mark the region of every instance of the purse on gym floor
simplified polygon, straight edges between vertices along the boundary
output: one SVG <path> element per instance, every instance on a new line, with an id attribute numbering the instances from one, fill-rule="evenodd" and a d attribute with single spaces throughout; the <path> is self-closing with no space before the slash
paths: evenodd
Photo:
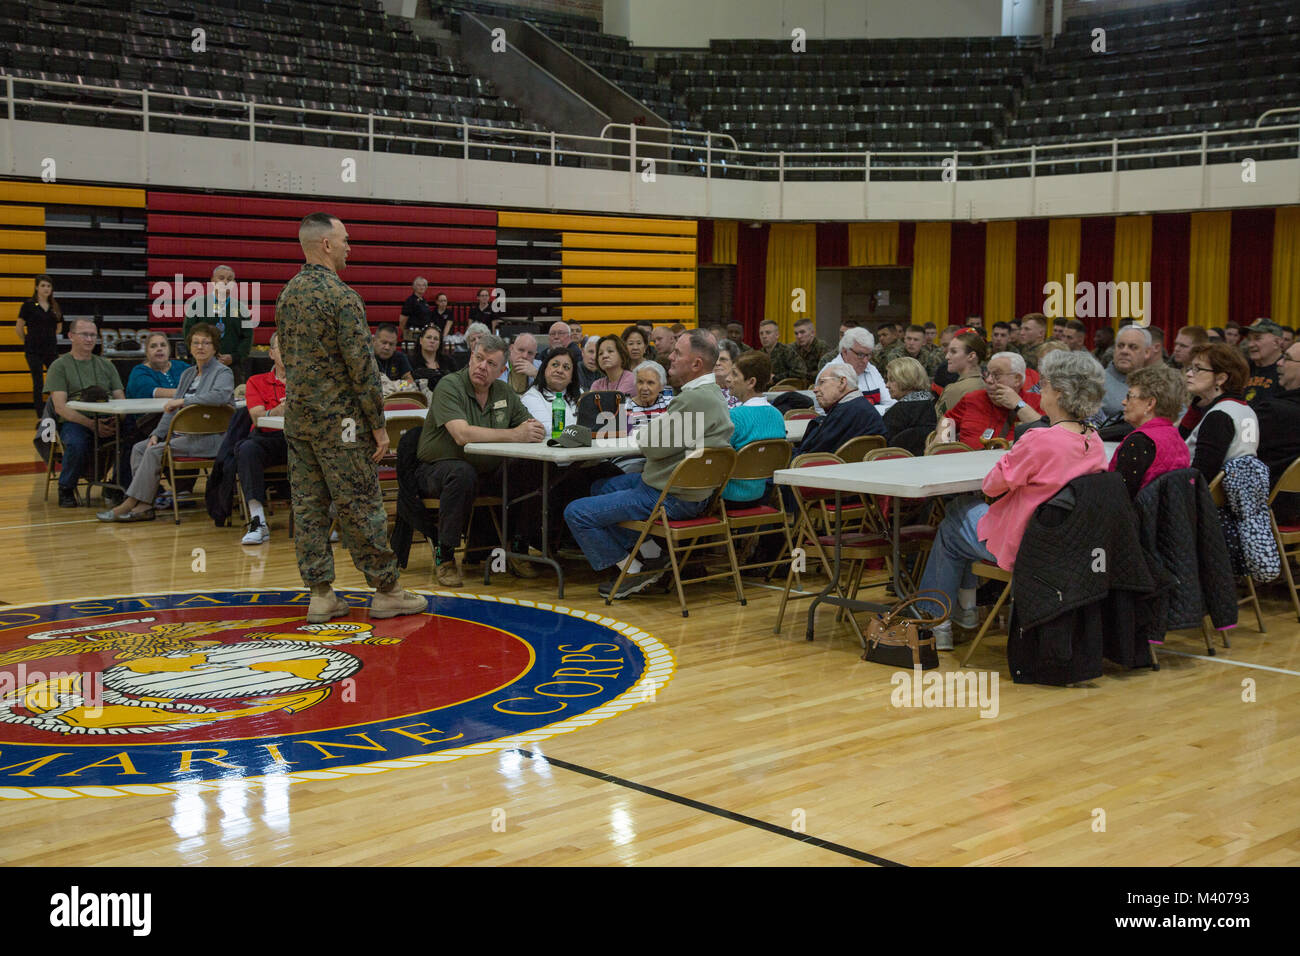
<path id="1" fill-rule="evenodd" d="M 899 603 L 887 612 L 875 614 L 868 624 L 866 635 L 867 644 L 862 659 L 892 667 L 910 669 L 917 667 L 928 669 L 937 667 L 939 663 L 933 628 L 947 620 L 950 613 L 950 602 L 944 593 L 932 590 L 918 592 L 910 598 Z M 918 617 L 906 615 L 905 610 L 924 599 L 942 605 L 943 613 L 937 617 Z"/>

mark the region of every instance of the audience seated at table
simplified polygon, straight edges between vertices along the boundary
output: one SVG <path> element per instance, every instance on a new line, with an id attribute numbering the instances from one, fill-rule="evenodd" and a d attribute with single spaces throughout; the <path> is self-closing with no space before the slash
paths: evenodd
<path id="1" fill-rule="evenodd" d="M 125 397 L 132 399 L 170 398 L 175 397 L 180 375 L 191 366 L 183 361 L 171 358 L 170 341 L 164 332 L 152 332 L 145 342 L 145 361 L 133 368 L 128 378 Z"/>
<path id="2" fill-rule="evenodd" d="M 441 333 L 436 324 L 429 324 L 422 330 L 417 341 L 417 351 L 411 363 L 411 371 L 414 378 L 418 383 L 423 383 L 431 393 L 447 370 L 443 363 L 443 357 L 441 347 Z"/>
<path id="3" fill-rule="evenodd" d="M 516 392 L 500 377 L 506 368 L 506 343 L 487 332 L 477 337 L 467 367 L 442 377 L 419 437 L 418 460 L 414 474 L 404 475 L 399 466 L 399 482 L 413 482 L 424 497 L 439 499 L 437 541 L 434 548 L 436 580 L 443 587 L 460 587 L 464 583 L 455 561 L 455 552 L 466 533 L 474 500 L 481 495 L 500 495 L 501 468 L 508 465 L 512 498 L 540 485 L 540 464 L 532 461 L 510 461 L 494 456 L 467 454 L 463 446 L 472 442 L 541 442 L 549 430 L 531 415 Z M 521 554 L 526 534 L 519 529 L 541 527 L 535 512 L 536 495 L 525 505 L 510 508 L 510 527 L 516 536 L 511 549 Z M 491 548 L 499 544 L 490 540 L 488 521 L 475 525 L 475 543 Z M 527 562 L 511 559 L 510 567 L 518 577 L 535 578 L 538 572 Z"/>
<path id="4" fill-rule="evenodd" d="M 97 330 L 93 319 L 75 318 L 68 323 L 71 350 L 53 361 L 46 373 L 43 385 L 49 396 L 63 449 L 63 456 L 58 482 L 59 507 L 73 507 L 77 505 L 75 490 L 94 453 L 95 431 L 102 438 L 112 438 L 118 425 L 108 416 L 91 417 L 67 407 L 68 400 L 87 400 L 87 391 L 96 389 L 104 393 L 96 399 L 123 399 L 124 393 L 120 377 L 110 361 L 93 353 L 97 338 Z M 127 458 L 124 448 L 119 450 L 119 476 L 123 470 L 123 459 Z"/>
<path id="5" fill-rule="evenodd" d="M 1185 371 L 1187 388 L 1192 397 L 1192 404 L 1179 427 L 1180 433 L 1186 440 L 1191 458 L 1191 466 L 1199 470 L 1208 484 L 1223 469 L 1224 462 L 1245 455 L 1256 455 L 1259 443 L 1259 424 L 1255 411 L 1244 400 L 1244 390 L 1249 374 L 1247 362 L 1236 347 L 1219 342 L 1193 349 Z"/>
<path id="6" fill-rule="evenodd" d="M 534 383 L 521 397 L 522 402 L 533 417 L 544 425 L 549 435 L 553 426 L 552 417 L 554 397 L 561 395 L 565 408 L 563 427 L 577 422 L 577 403 L 580 396 L 580 389 L 574 373 L 573 358 L 567 347 L 563 346 L 547 350 L 541 357 Z"/>
<path id="7" fill-rule="evenodd" d="M 803 438 L 795 450 L 797 454 L 816 452 L 833 452 L 849 439 L 864 435 L 885 434 L 885 425 L 875 405 L 865 399 L 858 389 L 859 374 L 853 367 L 843 362 L 833 361 L 819 371 L 813 390 L 818 403 L 827 414 L 809 421 Z"/>
<path id="8" fill-rule="evenodd" d="M 1042 415 L 1041 396 L 1027 392 L 1024 387 L 1026 366 L 1024 358 L 1016 353 L 1002 352 L 989 359 L 984 389 L 968 393 L 940 420 L 936 433 L 938 441 L 959 441 L 976 450 L 983 449 L 985 440 L 995 438 L 1012 439 L 1016 423 L 1036 421 Z"/>
<path id="9" fill-rule="evenodd" d="M 960 401 L 966 394 L 984 388 L 982 367 L 988 353 L 988 348 L 982 337 L 972 330 L 954 336 L 946 350 L 946 361 L 949 372 L 956 376 L 955 380 L 944 388 L 935 407 L 936 417 L 942 417 Z"/>
<path id="10" fill-rule="evenodd" d="M 590 391 L 619 391 L 628 396 L 635 394 L 635 379 L 630 354 L 625 343 L 619 336 L 605 335 L 599 339 L 596 355 L 597 363 L 603 374 L 591 384 Z"/>
<path id="11" fill-rule="evenodd" d="M 1187 446 L 1173 422 L 1188 402 L 1184 373 L 1163 364 L 1135 370 L 1128 375 L 1128 392 L 1124 402 L 1124 420 L 1134 428 L 1123 440 L 1111 459 L 1109 467 L 1120 474 L 1131 498 L 1135 498 L 1140 490 L 1164 473 L 1189 467 L 1190 458 Z"/>
<path id="12" fill-rule="evenodd" d="M 729 373 L 730 393 L 738 402 L 728 410 L 734 427 L 730 440 L 732 447 L 738 450 L 755 441 L 786 438 L 785 418 L 763 396 L 771 381 L 771 359 L 765 351 L 751 350 L 737 357 Z M 764 480 L 730 480 L 724 488 L 723 497 L 728 506 L 754 505 L 767 495 L 770 483 Z"/>
<path id="13" fill-rule="evenodd" d="M 976 580 L 969 567 L 972 561 L 991 562 L 1008 571 L 1013 570 L 1020 540 L 1033 511 L 1076 477 L 1106 470 L 1107 458 L 1103 443 L 1087 422 L 1100 405 L 1105 386 L 1104 370 L 1088 352 L 1052 352 L 1041 359 L 1042 407 L 1052 425 L 1029 431 L 996 463 L 983 482 L 983 493 L 999 498 L 991 506 L 980 496 L 966 496 L 950 502 L 933 544 L 919 588 L 940 591 L 949 598 L 953 616 L 934 630 L 939 649 L 953 649 L 953 621 L 967 630 L 977 627 Z M 920 612 L 938 615 L 943 610 L 935 601 L 921 603 Z"/>
<path id="14" fill-rule="evenodd" d="M 231 368 L 217 360 L 216 350 L 221 334 L 211 325 L 200 322 L 192 325 L 187 334 L 187 350 L 197 363 L 182 374 L 177 387 L 177 397 L 170 399 L 164 407 L 164 415 L 149 438 L 134 444 L 131 457 L 131 481 L 124 500 L 113 509 L 99 512 L 96 517 L 105 522 L 129 522 L 153 520 L 155 516 L 153 504 L 158 489 L 163 455 L 168 446 L 168 430 L 177 412 L 187 405 L 229 406 L 233 403 L 234 376 Z M 171 447 L 175 454 L 212 458 L 220 448 L 224 435 L 219 433 L 191 435 L 177 433 L 171 436 Z"/>
<path id="15" fill-rule="evenodd" d="M 731 339 L 723 338 L 717 342 L 719 353 L 718 363 L 714 371 L 716 381 L 729 408 L 734 408 L 740 404 L 740 400 L 733 395 L 730 390 L 731 372 L 735 361 L 741 356 L 742 352 L 738 344 Z"/>
<path id="16" fill-rule="evenodd" d="M 622 521 L 647 519 L 673 471 L 692 448 L 726 446 L 734 428 L 713 374 L 717 361 L 717 346 L 708 333 L 693 329 L 679 336 L 671 354 L 669 380 L 677 390 L 668 410 L 634 433 L 646 461 L 643 474 L 625 474 L 593 485 L 591 497 L 575 500 L 565 510 L 565 519 L 577 543 L 596 571 L 616 566 L 635 573 L 647 568 L 660 573 L 626 578 L 615 598 L 622 598 L 647 588 L 661 577 L 668 561 L 658 543 L 648 538 L 637 555 L 630 552 L 639 535 L 618 525 Z M 707 507 L 710 493 L 693 491 L 667 495 L 664 506 L 670 520 L 695 518 Z M 601 596 L 611 595 L 613 578 L 601 585 Z M 700 424 L 688 430 L 680 424 L 689 417 Z"/>
<path id="17" fill-rule="evenodd" d="M 888 445 L 904 448 L 915 455 L 923 454 L 926 437 L 934 431 L 937 421 L 934 395 L 928 386 L 929 382 L 924 366 L 916 359 L 906 356 L 893 359 L 886 367 L 886 385 L 895 403 L 887 409 L 882 417 Z"/>
<path id="18" fill-rule="evenodd" d="M 1300 455 L 1300 342 L 1286 348 L 1278 363 L 1279 374 L 1278 387 L 1256 403 L 1255 409 L 1259 424 L 1259 444 L 1257 455 L 1270 469 L 1270 483 L 1274 486 L 1285 471 Z M 1280 494 L 1274 506 L 1282 523 L 1295 523 L 1300 520 L 1300 495 Z"/>
<path id="19" fill-rule="evenodd" d="M 378 326 L 374 334 L 372 343 L 376 365 L 381 375 L 381 385 L 386 396 L 392 390 L 393 383 L 402 382 L 414 384 L 411 364 L 405 353 L 398 348 L 399 332 L 397 326 L 387 323 Z"/>
<path id="20" fill-rule="evenodd" d="M 266 469 L 287 464 L 287 444 L 283 429 L 266 429 L 259 427 L 259 420 L 265 416 L 283 417 L 285 408 L 285 370 L 278 347 L 278 336 L 273 333 L 269 344 L 268 353 L 273 363 L 273 369 L 249 378 L 245 395 L 247 411 L 253 423 L 247 439 L 240 444 L 236 452 L 239 479 L 249 511 L 249 521 L 241 545 L 256 545 L 269 541 L 269 527 L 265 517 L 266 487 L 264 475 Z M 437 331 L 434 326 L 427 326 L 423 332 Z"/>

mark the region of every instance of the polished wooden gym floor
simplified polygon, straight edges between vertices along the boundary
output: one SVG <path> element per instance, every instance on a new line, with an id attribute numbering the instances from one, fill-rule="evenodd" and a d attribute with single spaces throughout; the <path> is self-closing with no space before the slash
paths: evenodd
<path id="1" fill-rule="evenodd" d="M 676 656 L 676 675 L 655 699 L 593 726 L 530 747 L 393 773 L 294 783 L 227 781 L 219 787 L 163 796 L 0 800 L 0 860 L 9 865 L 348 864 L 932 865 L 1296 865 L 1300 855 L 1300 629 L 1282 587 L 1262 587 L 1267 633 L 1260 635 L 1246 609 L 1228 649 L 1208 658 L 1198 632 L 1170 635 L 1159 672 L 1111 670 L 1085 687 L 1014 686 L 1005 667 L 1003 638 L 994 635 L 975 653 L 970 669 L 1000 671 L 998 715 L 984 720 L 974 708 L 894 708 L 889 668 L 861 662 L 857 641 L 829 608 L 820 614 L 816 642 L 804 642 L 804 605 L 795 605 L 780 635 L 772 633 L 780 591 L 748 586 L 749 606 L 739 608 L 723 583 L 689 588 L 690 618 L 681 618 L 673 595 L 635 596 L 609 612 L 657 636 Z M 140 525 L 100 525 L 89 509 L 61 509 L 42 500 L 44 476 L 21 470 L 33 460 L 29 413 L 0 412 L 0 600 L 10 604 L 148 591 L 300 586 L 284 508 L 275 513 L 269 545 L 241 548 L 239 529 L 216 529 L 201 512 Z M 526 582 L 499 575 L 490 589 L 468 576 L 466 590 L 553 601 L 553 577 Z M 594 577 L 574 567 L 565 603 L 600 611 Z M 432 587 L 428 547 L 416 543 L 405 585 Z M 343 551 L 336 551 L 340 586 L 364 584 Z M 203 581 L 190 568 L 195 546 L 208 552 Z M 943 670 L 957 669 L 957 658 L 943 654 Z"/>

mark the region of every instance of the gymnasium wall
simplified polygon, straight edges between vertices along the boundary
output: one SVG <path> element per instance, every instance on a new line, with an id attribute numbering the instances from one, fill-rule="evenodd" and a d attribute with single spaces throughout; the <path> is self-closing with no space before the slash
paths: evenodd
<path id="1" fill-rule="evenodd" d="M 606 31 L 627 37 L 634 46 L 665 48 L 707 47 L 710 39 L 788 39 L 796 26 L 805 30 L 807 39 L 978 36 L 1002 35 L 1003 29 L 1003 0 L 764 0 L 716 0 L 702 5 L 694 0 L 604 0 L 604 23 Z"/>

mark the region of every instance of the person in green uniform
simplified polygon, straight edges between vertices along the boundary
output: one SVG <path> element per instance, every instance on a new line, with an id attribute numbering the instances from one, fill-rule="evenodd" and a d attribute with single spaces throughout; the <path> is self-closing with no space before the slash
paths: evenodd
<path id="1" fill-rule="evenodd" d="M 759 337 L 762 349 L 768 355 L 771 365 L 771 384 L 775 384 L 787 378 L 798 378 L 806 381 L 809 377 L 807 370 L 799 356 L 791 345 L 779 341 L 779 324 L 769 319 L 759 323 Z"/>
<path id="2" fill-rule="evenodd" d="M 794 327 L 795 343 L 793 348 L 811 377 L 812 371 L 820 368 L 824 358 L 833 351 L 825 342 L 816 337 L 814 322 L 806 317 L 795 322 Z"/>
<path id="3" fill-rule="evenodd" d="M 302 581 L 312 589 L 307 621 L 318 624 L 348 613 L 351 607 L 333 592 L 334 563 L 329 541 L 331 503 L 335 504 L 341 539 L 375 593 L 370 606 L 370 617 L 381 618 L 427 611 L 427 598 L 400 589 L 398 563 L 387 541 L 386 520 L 376 468 L 389 449 L 377 369 L 362 300 L 337 274 L 345 267 L 349 249 L 345 224 L 329 213 L 311 213 L 300 223 L 299 236 L 305 259 L 304 267 L 286 284 L 276 303 L 277 338 L 285 371 L 285 435 L 296 532 L 295 547 Z"/>
<path id="4" fill-rule="evenodd" d="M 221 335 L 217 348 L 217 361 L 231 369 L 236 384 L 243 384 L 247 378 L 247 360 L 254 342 L 252 311 L 235 296 L 235 273 L 228 265 L 220 265 L 215 268 L 205 296 L 185 302 L 185 319 L 182 331 L 183 340 L 188 341 L 190 330 L 196 323 L 203 322 L 213 325 Z"/>
<path id="5" fill-rule="evenodd" d="M 499 377 L 506 366 L 506 346 L 503 340 L 490 334 L 480 337 L 465 369 L 444 376 L 437 387 L 419 439 L 415 480 L 422 494 L 439 500 L 435 572 L 439 585 L 458 588 L 464 584 L 455 562 L 455 551 L 467 531 L 474 500 L 481 493 L 500 486 L 500 469 L 506 466 L 501 457 L 466 454 L 464 445 L 470 442 L 540 442 L 546 438 L 546 427 L 531 415 L 514 389 Z M 537 462 L 510 461 L 509 486 L 520 491 L 540 487 L 542 473 Z M 511 548 L 514 553 L 525 553 L 523 536 L 530 528 L 540 528 L 540 515 L 531 511 L 536 498 L 528 498 L 528 513 L 508 514 L 510 527 L 517 537 Z M 537 577 L 537 572 L 528 561 L 510 559 L 511 570 L 519 577 Z"/>

